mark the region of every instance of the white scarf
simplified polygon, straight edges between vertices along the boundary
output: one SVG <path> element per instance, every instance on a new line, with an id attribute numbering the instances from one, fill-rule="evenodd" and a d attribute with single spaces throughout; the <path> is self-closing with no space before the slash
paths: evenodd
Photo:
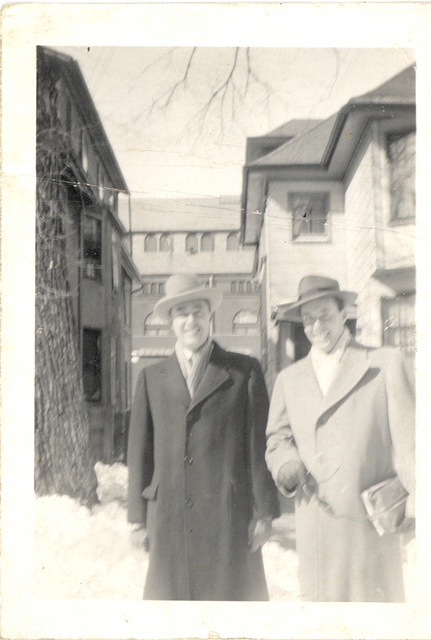
<path id="1" fill-rule="evenodd" d="M 349 330 L 345 327 L 338 341 L 330 353 L 322 351 L 313 346 L 310 352 L 313 369 L 317 379 L 323 395 L 325 396 L 330 386 L 336 375 L 340 363 L 351 337 Z"/>
<path id="2" fill-rule="evenodd" d="M 183 375 L 186 381 L 191 398 L 197 389 L 206 369 L 211 353 L 213 345 L 212 339 L 209 337 L 199 350 L 195 352 L 183 347 L 177 342 L 175 346 L 175 352 Z"/>

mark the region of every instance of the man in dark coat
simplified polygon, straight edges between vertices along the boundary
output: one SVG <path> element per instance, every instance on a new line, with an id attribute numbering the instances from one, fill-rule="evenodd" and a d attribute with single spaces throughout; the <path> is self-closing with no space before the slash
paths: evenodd
<path id="1" fill-rule="evenodd" d="M 296 535 L 301 593 L 303 600 L 385 602 L 402 601 L 404 597 L 400 532 L 412 529 L 414 514 L 415 438 L 413 393 L 399 351 L 391 347 L 369 348 L 354 341 L 345 325 L 346 313 L 344 306 L 354 302 L 356 294 L 341 290 L 337 281 L 323 276 L 311 275 L 303 278 L 299 284 L 298 301 L 279 307 L 285 318 L 303 322 L 305 334 L 313 345 L 309 355 L 280 372 L 274 387 L 267 430 L 267 461 L 277 485 L 283 493 L 296 498 Z M 386 533 L 380 537 L 370 520 L 360 498 L 362 492 L 379 483 L 397 476 L 409 494 L 404 521 L 400 522 L 398 533 Z"/>
<path id="2" fill-rule="evenodd" d="M 267 392 L 260 367 L 256 359 L 224 350 L 210 338 L 211 313 L 222 301 L 218 289 L 202 287 L 195 275 L 183 274 L 170 277 L 166 285 L 166 296 L 155 305 L 155 314 L 169 318 L 177 340 L 174 354 L 166 360 L 143 370 L 138 380 L 132 412 L 128 450 L 129 484 L 128 517 L 138 530 L 133 536 L 142 540 L 145 534 L 149 542 L 149 564 L 144 593 L 146 599 L 175 600 L 267 600 L 268 596 L 260 548 L 270 536 L 272 519 L 280 514 L 276 490 L 264 461 L 266 424 L 268 408 Z"/>

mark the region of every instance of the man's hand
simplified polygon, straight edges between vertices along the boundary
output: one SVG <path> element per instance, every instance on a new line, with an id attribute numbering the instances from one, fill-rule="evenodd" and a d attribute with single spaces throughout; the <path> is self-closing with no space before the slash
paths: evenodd
<path id="1" fill-rule="evenodd" d="M 256 551 L 266 543 L 270 537 L 272 532 L 272 526 L 271 519 L 267 518 L 263 518 L 261 519 L 253 519 L 250 523 L 248 530 L 248 540 L 250 547 L 250 552 L 252 553 Z"/>
<path id="2" fill-rule="evenodd" d="M 293 493 L 298 487 L 302 488 L 306 481 L 307 475 L 305 466 L 301 462 L 291 461 L 284 464 L 280 469 L 277 478 L 278 483 L 282 486 L 287 493 Z"/>
<path id="3" fill-rule="evenodd" d="M 130 539 L 131 545 L 135 548 L 141 548 L 148 551 L 148 542 L 146 528 L 143 526 L 140 527 L 135 525 L 135 528 L 131 531 L 130 535 Z"/>

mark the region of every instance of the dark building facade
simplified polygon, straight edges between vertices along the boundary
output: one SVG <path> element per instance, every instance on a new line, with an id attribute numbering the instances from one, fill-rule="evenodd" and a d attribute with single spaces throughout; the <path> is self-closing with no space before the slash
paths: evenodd
<path id="1" fill-rule="evenodd" d="M 37 60 L 38 68 L 38 82 L 42 84 L 40 94 L 48 99 L 55 88 L 57 119 L 57 126 L 64 142 L 64 152 L 58 163 L 59 204 L 63 212 L 68 286 L 72 302 L 76 339 L 81 360 L 83 389 L 90 422 L 90 440 L 93 459 L 109 463 L 124 455 L 125 437 L 131 401 L 131 290 L 141 283 L 125 241 L 126 230 L 118 215 L 118 194 L 128 194 L 128 189 L 78 65 L 72 58 L 47 48 L 39 47 Z"/>

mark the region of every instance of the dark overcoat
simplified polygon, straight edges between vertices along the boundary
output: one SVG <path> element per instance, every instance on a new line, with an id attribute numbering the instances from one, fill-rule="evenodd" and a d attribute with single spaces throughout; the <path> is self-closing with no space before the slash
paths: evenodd
<path id="1" fill-rule="evenodd" d="M 302 599 L 318 601 L 403 601 L 402 566 L 399 534 L 387 534 L 380 538 L 368 519 L 360 497 L 363 490 L 398 473 L 401 482 L 410 493 L 407 509 L 410 516 L 414 515 L 415 438 L 413 393 L 399 352 L 392 348 L 369 349 L 351 340 L 343 357 L 336 377 L 324 398 L 315 376 L 310 355 L 282 371 L 277 378 L 272 398 L 268 426 L 267 461 L 275 479 L 284 462 L 301 461 L 318 482 L 320 499 L 331 507 L 328 511 L 314 499 L 308 500 L 298 491 L 296 509 L 296 534 Z"/>
<path id="2" fill-rule="evenodd" d="M 250 357 L 225 351 L 214 343 L 208 366 L 192 400 L 175 354 L 165 360 L 142 371 L 138 380 L 132 412 L 128 450 L 129 484 L 128 521 L 146 523 L 150 547 L 149 565 L 144 594 L 146 599 L 175 600 L 262 600 L 268 597 L 260 550 L 250 554 L 248 543 L 248 527 L 251 519 L 279 515 L 277 492 L 264 460 L 268 397 L 258 360 Z"/>

